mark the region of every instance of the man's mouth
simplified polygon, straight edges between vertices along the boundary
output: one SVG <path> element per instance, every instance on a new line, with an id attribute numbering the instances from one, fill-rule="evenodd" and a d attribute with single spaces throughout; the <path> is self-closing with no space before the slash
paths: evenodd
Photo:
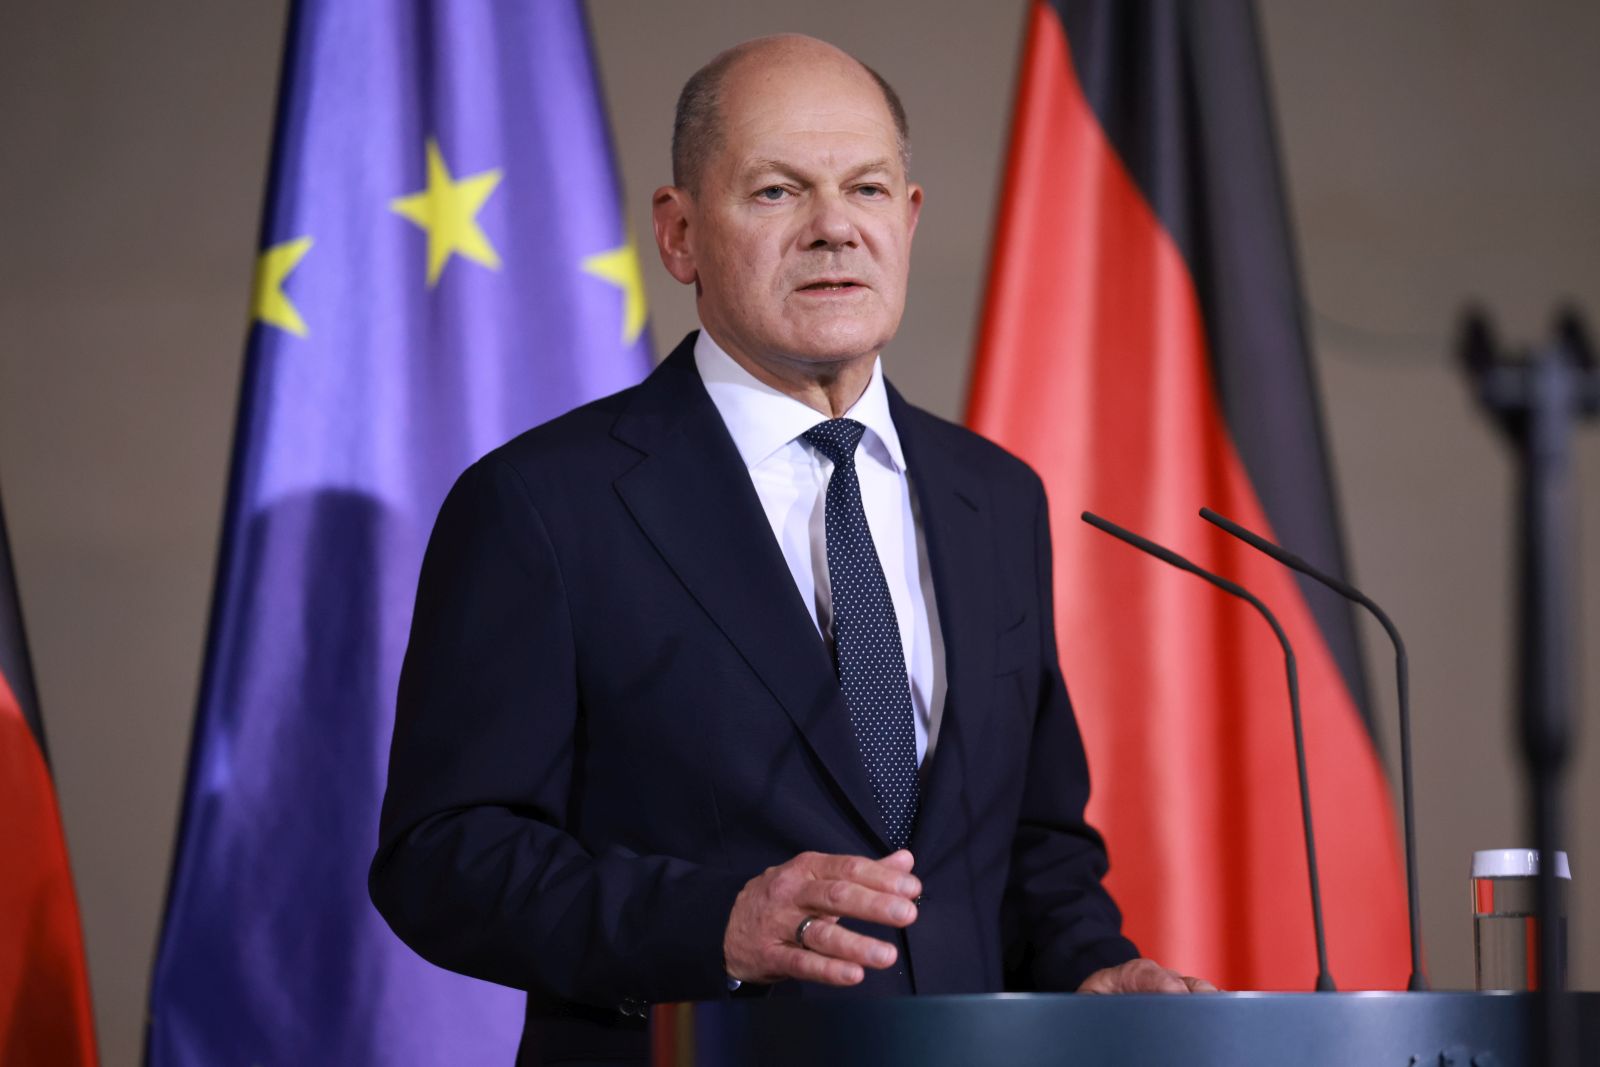
<path id="1" fill-rule="evenodd" d="M 802 286 L 800 291 L 839 291 L 861 287 L 860 283 L 847 279 L 824 279 Z"/>

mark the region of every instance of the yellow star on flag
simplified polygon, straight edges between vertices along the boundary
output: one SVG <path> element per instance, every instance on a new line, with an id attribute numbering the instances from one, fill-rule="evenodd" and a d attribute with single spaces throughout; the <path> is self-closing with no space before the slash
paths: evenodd
<path id="1" fill-rule="evenodd" d="M 391 200 L 391 210 L 419 226 L 428 234 L 428 285 L 435 285 L 451 255 L 456 254 L 493 269 L 500 268 L 499 256 L 476 221 L 476 215 L 502 179 L 498 168 L 453 180 L 434 138 L 426 141 L 427 187 L 420 192 Z"/>
<path id="2" fill-rule="evenodd" d="M 623 246 L 609 251 L 588 256 L 582 260 L 582 270 L 623 290 L 624 310 L 621 335 L 624 344 L 632 344 L 639 336 L 646 322 L 647 310 L 641 269 L 634 242 L 631 235 Z"/>
<path id="3" fill-rule="evenodd" d="M 262 251 L 258 258 L 253 287 L 251 319 L 282 329 L 299 337 L 306 337 L 308 333 L 306 324 L 283 290 L 285 280 L 309 250 L 313 240 L 308 236 L 271 246 Z"/>

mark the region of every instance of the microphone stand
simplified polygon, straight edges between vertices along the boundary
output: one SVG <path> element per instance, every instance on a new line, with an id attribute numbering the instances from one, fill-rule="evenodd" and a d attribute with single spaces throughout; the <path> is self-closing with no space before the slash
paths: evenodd
<path id="1" fill-rule="evenodd" d="M 1197 565 L 1167 548 L 1091 512 L 1085 511 L 1080 515 L 1084 522 L 1178 569 L 1185 571 L 1250 604 L 1267 622 L 1275 634 L 1283 652 L 1290 705 L 1308 872 L 1318 972 L 1313 986 L 1317 992 L 1335 992 L 1337 988 L 1331 974 L 1328 961 L 1319 874 L 1315 844 L 1296 660 L 1290 640 L 1276 617 L 1259 598 L 1239 585 Z"/>
<path id="2" fill-rule="evenodd" d="M 1349 583 L 1317 568 L 1293 553 L 1206 507 L 1201 507 L 1201 517 L 1284 565 L 1308 576 L 1368 610 L 1381 624 L 1390 638 L 1395 654 L 1400 730 L 1404 845 L 1406 869 L 1411 969 L 1407 991 L 1426 991 L 1430 988 L 1423 972 L 1420 927 L 1420 895 L 1416 866 L 1415 827 L 1408 654 L 1398 628 L 1379 605 Z"/>
<path id="3" fill-rule="evenodd" d="M 1482 403 L 1516 451 L 1519 469 L 1519 673 L 1522 754 L 1530 793 L 1534 843 L 1540 854 L 1537 894 L 1539 922 L 1539 987 L 1532 1062 L 1555 1067 L 1572 1067 L 1571 1027 L 1563 1025 L 1558 997 L 1565 958 L 1566 926 L 1555 921 L 1559 908 L 1555 855 L 1563 836 L 1562 800 L 1571 736 L 1574 560 L 1571 436 L 1578 421 L 1600 412 L 1600 374 L 1582 325 L 1573 311 L 1561 316 L 1554 339 L 1521 359 L 1508 358 L 1499 350 L 1485 315 L 1475 309 L 1467 317 L 1459 354 Z"/>

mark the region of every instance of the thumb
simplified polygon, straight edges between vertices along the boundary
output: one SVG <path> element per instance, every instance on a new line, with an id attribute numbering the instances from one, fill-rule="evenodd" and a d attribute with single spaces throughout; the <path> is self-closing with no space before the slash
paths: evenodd
<path id="1" fill-rule="evenodd" d="M 910 872 L 914 865 L 914 857 L 908 849 L 901 849 L 884 858 L 882 862 L 898 870 Z"/>

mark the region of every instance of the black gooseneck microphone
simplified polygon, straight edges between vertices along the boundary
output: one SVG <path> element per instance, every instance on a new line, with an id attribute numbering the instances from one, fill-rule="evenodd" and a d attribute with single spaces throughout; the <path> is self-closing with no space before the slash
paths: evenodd
<path id="1" fill-rule="evenodd" d="M 1287 635 L 1272 612 L 1255 596 L 1237 584 L 1202 568 L 1176 553 L 1086 510 L 1081 516 L 1083 521 L 1174 567 L 1199 577 L 1228 593 L 1250 603 L 1270 624 L 1283 650 L 1289 693 L 1308 868 L 1318 969 L 1314 988 L 1320 992 L 1337 990 L 1328 967 L 1319 875 L 1316 857 L 1304 744 L 1296 660 Z"/>
<path id="2" fill-rule="evenodd" d="M 1201 508 L 1201 517 L 1282 564 L 1315 580 L 1368 610 L 1386 630 L 1395 650 L 1400 729 L 1404 836 L 1410 933 L 1411 973 L 1407 988 L 1411 991 L 1427 991 L 1429 986 L 1423 972 L 1419 924 L 1420 898 L 1416 871 L 1416 854 L 1414 828 L 1408 657 L 1402 638 L 1387 613 L 1368 597 L 1343 580 L 1323 572 L 1289 551 L 1208 508 Z"/>

